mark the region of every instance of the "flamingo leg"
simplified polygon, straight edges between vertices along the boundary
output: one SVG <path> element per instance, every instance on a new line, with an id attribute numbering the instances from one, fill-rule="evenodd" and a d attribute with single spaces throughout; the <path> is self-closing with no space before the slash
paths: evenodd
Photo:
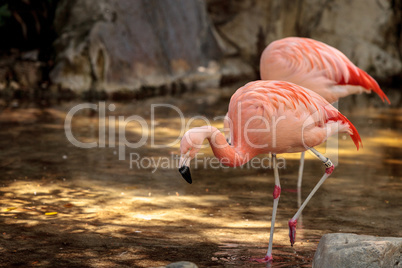
<path id="1" fill-rule="evenodd" d="M 300 162 L 298 175 L 297 188 L 297 195 L 298 207 L 302 206 L 301 205 L 301 193 L 302 179 L 304 167 L 305 152 L 303 152 L 301 153 Z M 301 219 L 301 214 L 300 217 Z"/>
<path id="2" fill-rule="evenodd" d="M 297 185 L 298 189 L 301 188 L 302 183 L 302 179 L 304 167 L 304 164 L 305 152 L 302 152 L 301 155 L 300 159 L 300 163 L 298 177 Z"/>
<path id="3" fill-rule="evenodd" d="M 289 220 L 289 234 L 290 240 L 292 247 L 295 242 L 297 220 L 301 214 L 301 213 L 312 197 L 319 188 L 324 182 L 332 173 L 334 169 L 334 166 L 331 161 L 316 150 L 313 148 L 308 149 L 317 156 L 323 163 L 326 168 L 326 170 L 323 176 L 322 177 L 310 193 L 291 220 Z"/>
<path id="4" fill-rule="evenodd" d="M 281 191 L 279 175 L 277 164 L 276 154 L 272 154 L 273 163 L 274 169 L 275 185 L 273 193 L 273 208 L 271 222 L 270 236 L 269 240 L 269 244 L 266 256 L 264 258 L 260 259 L 252 259 L 260 263 L 265 262 L 272 262 L 273 259 L 272 254 L 273 238 L 274 232 L 274 228 L 276 215 L 279 199 Z"/>

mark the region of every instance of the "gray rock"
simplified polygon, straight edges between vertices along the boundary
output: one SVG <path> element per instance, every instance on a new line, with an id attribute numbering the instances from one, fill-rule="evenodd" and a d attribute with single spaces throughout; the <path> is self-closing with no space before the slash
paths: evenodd
<path id="1" fill-rule="evenodd" d="M 335 233 L 333 234 L 326 234 L 321 239 L 314 257 L 313 263 L 313 267 L 318 268 L 324 267 L 327 268 L 364 268 L 374 268 L 382 267 L 386 268 L 395 267 L 402 267 L 402 238 L 390 237 L 380 237 L 342 233 Z"/>
<path id="2" fill-rule="evenodd" d="M 183 261 L 178 262 L 172 263 L 166 266 L 160 267 L 157 268 L 197 268 L 199 267 L 195 264 L 191 262 Z"/>
<path id="3" fill-rule="evenodd" d="M 204 1 L 198 0 L 174 1 L 140 0 L 136 1 L 124 0 L 74 0 L 63 0 L 58 4 L 55 20 L 55 28 L 59 35 L 55 43 L 57 54 L 54 69 L 50 72 L 50 77 L 53 83 L 62 87 L 80 91 L 91 88 L 109 91 L 125 89 L 132 90 L 138 89 L 142 86 L 160 86 L 193 76 L 195 80 L 207 80 L 210 72 L 209 65 L 221 57 L 221 51 L 209 22 Z"/>

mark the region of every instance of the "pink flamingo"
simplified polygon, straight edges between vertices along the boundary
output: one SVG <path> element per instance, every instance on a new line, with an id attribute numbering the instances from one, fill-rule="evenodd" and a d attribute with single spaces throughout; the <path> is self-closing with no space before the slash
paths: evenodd
<path id="1" fill-rule="evenodd" d="M 262 80 L 279 80 L 291 82 L 309 89 L 317 93 L 326 99 L 330 103 L 336 102 L 341 98 L 353 94 L 359 94 L 363 92 L 369 93 L 373 90 L 384 101 L 390 102 L 375 80 L 364 71 L 355 66 L 341 51 L 322 42 L 307 38 L 291 37 L 287 37 L 273 42 L 266 47 L 261 56 L 260 63 L 260 75 Z M 298 201 L 300 206 L 301 195 L 302 173 L 303 173 L 305 152 L 302 152 L 301 155 L 297 186 L 298 192 Z M 226 121 L 225 128 L 229 124 Z"/>
<path id="2" fill-rule="evenodd" d="M 224 136 L 217 128 L 210 126 L 199 127 L 188 130 L 182 138 L 180 147 L 181 153 L 180 166 L 179 170 L 183 177 L 188 183 L 192 183 L 189 166 L 191 161 L 200 149 L 205 139 L 209 141 L 214 154 L 222 164 L 233 167 L 243 165 L 257 155 L 267 153 L 272 154 L 274 168 L 275 186 L 273 193 L 274 199 L 269 244 L 267 254 L 263 259 L 255 259 L 260 262 L 267 262 L 272 261 L 272 248 L 274 227 L 277 208 L 281 191 L 276 156 L 276 154 L 301 152 L 309 150 L 321 160 L 326 168 L 325 173 L 289 222 L 289 235 L 292 246 L 295 241 L 297 219 L 313 195 L 333 171 L 334 167 L 331 161 L 313 148 L 323 142 L 331 135 L 343 132 L 349 133 L 357 148 L 361 142 L 360 136 L 354 126 L 335 108 L 322 97 L 314 92 L 292 83 L 283 81 L 255 81 L 247 84 L 236 91 L 230 101 L 228 115 L 232 142 L 230 146 Z"/>

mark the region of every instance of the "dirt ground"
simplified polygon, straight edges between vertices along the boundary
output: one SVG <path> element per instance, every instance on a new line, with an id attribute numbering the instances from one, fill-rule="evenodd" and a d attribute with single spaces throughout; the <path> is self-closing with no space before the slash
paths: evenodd
<path id="1" fill-rule="evenodd" d="M 118 140 L 113 147 L 108 138 L 105 148 L 82 149 L 74 146 L 66 138 L 64 125 L 67 112 L 78 103 L 65 103 L 58 106 L 40 109 L 30 106 L 0 112 L 0 171 L 0 266 L 9 267 L 156 267 L 179 261 L 191 261 L 202 267 L 265 267 L 250 261 L 250 257 L 264 257 L 268 244 L 272 205 L 273 176 L 271 168 L 261 169 L 192 169 L 193 185 L 187 185 L 173 165 L 155 170 L 152 165 L 142 168 L 130 162 L 129 153 L 135 153 L 149 161 L 163 157 L 174 159 L 179 152 L 177 144 L 169 148 L 152 148 L 150 140 L 142 148 L 126 148 L 126 160 L 118 160 L 119 151 Z M 400 210 L 402 183 L 401 176 L 401 136 L 402 122 L 400 108 L 366 107 L 364 102 L 359 112 L 343 107 L 348 117 L 355 120 L 365 147 L 357 153 L 350 138 L 340 136 L 339 164 L 334 173 L 317 193 L 305 210 L 297 230 L 297 241 L 293 248 L 289 244 L 287 222 L 297 210 L 295 189 L 299 155 L 286 155 L 286 168 L 280 171 L 282 188 L 274 239 L 274 267 L 311 267 L 313 256 L 321 235 L 332 232 L 347 232 L 383 236 L 401 236 Z M 106 115 L 141 115 L 151 125 L 150 104 L 166 102 L 175 105 L 188 117 L 201 114 L 211 119 L 215 116 L 225 114 L 228 97 L 222 94 L 205 94 L 197 97 L 195 103 L 192 95 L 162 100 L 157 98 L 139 103 L 116 104 L 116 109 Z M 77 139 L 86 142 L 99 141 L 98 113 L 83 112 L 77 114 L 73 120 L 72 131 Z M 166 111 L 162 109 L 156 114 L 155 143 L 174 141 L 179 133 L 177 114 L 174 110 Z M 303 198 L 307 195 L 324 171 L 320 163 L 309 155 L 306 161 L 303 186 Z M 127 139 L 135 141 L 141 137 L 141 126 L 133 125 L 126 128 Z M 212 156 L 210 149 L 205 148 L 205 157 Z M 214 125 L 221 127 L 221 120 Z"/>

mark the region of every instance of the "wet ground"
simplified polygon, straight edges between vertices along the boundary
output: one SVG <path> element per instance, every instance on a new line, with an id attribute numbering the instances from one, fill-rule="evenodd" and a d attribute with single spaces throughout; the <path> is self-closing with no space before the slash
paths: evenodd
<path id="1" fill-rule="evenodd" d="M 157 98 L 137 102 L 106 104 L 106 120 L 94 110 L 84 108 L 72 117 L 71 132 L 76 140 L 87 143 L 97 142 L 97 148 L 78 148 L 68 141 L 64 125 L 67 113 L 81 102 L 65 103 L 49 108 L 36 109 L 33 105 L 0 111 L 0 118 L 0 264 L 6 266 L 34 267 L 39 266 L 66 267 L 153 267 L 184 260 L 194 262 L 200 267 L 264 267 L 264 264 L 249 262 L 250 257 L 264 257 L 268 244 L 274 182 L 268 156 L 260 156 L 266 168 L 203 168 L 204 163 L 210 163 L 212 155 L 210 148 L 205 148 L 198 169 L 192 168 L 193 185 L 186 184 L 174 166 L 180 145 L 173 142 L 179 137 L 181 124 L 178 112 L 170 107 L 153 107 L 156 112 L 152 118 L 152 103 L 167 103 L 178 107 L 188 121 L 193 116 L 204 116 L 218 127 L 222 127 L 222 118 L 214 120 L 215 116 L 224 116 L 232 89 L 211 90 L 189 93 L 179 97 Z M 350 137 L 339 135 L 339 150 L 329 149 L 332 156 L 338 153 L 339 165 L 305 209 L 297 230 L 296 243 L 292 249 L 289 242 L 287 222 L 297 210 L 296 180 L 299 154 L 283 155 L 286 168 L 280 170 L 282 193 L 279 203 L 273 248 L 274 260 L 273 267 L 311 267 L 313 255 L 321 236 L 327 233 L 344 232 L 382 236 L 401 236 L 402 144 L 402 109 L 399 105 L 401 97 L 399 91 L 393 90 L 388 94 L 395 104 L 390 107 L 380 102 L 377 97 L 357 96 L 340 101 L 340 110 L 355 124 L 363 140 L 364 147 L 357 152 Z M 323 164 L 307 154 L 302 193 L 304 199 L 324 172 Z M 148 126 L 148 133 L 144 137 L 140 123 L 131 122 L 123 129 L 118 127 L 118 116 L 127 116 L 139 115 Z M 140 148 L 124 148 L 125 139 L 133 144 L 145 137 L 145 142 Z M 204 124 L 200 118 L 191 123 L 191 127 Z M 104 124 L 106 129 L 104 137 L 98 128 Z M 167 143 L 175 143 L 166 148 L 154 148 Z M 110 129 L 114 129 L 116 135 L 110 135 Z M 102 104 L 94 102 L 101 109 Z M 152 133 L 155 138 L 152 145 Z"/>

